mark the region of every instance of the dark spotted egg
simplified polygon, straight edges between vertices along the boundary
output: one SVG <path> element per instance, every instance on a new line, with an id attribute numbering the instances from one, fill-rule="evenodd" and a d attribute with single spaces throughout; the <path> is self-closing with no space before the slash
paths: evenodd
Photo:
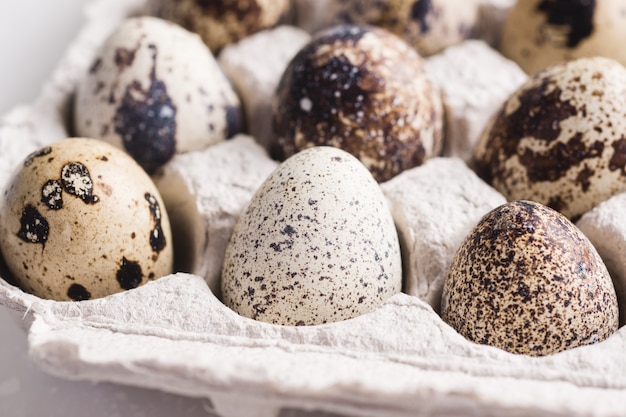
<path id="1" fill-rule="evenodd" d="M 105 140 L 126 150 L 150 174 L 169 161 L 175 153 L 199 150 L 231 137 L 241 130 L 241 108 L 239 99 L 211 53 L 198 37 L 175 24 L 153 17 L 139 17 L 125 20 L 100 48 L 88 72 L 80 81 L 77 89 L 74 110 L 74 122 L 77 135 Z"/>
<path id="2" fill-rule="evenodd" d="M 225 46 L 238 41 L 262 30 L 271 28 L 287 20 L 291 10 L 291 0 L 212 0 L 208 1 L 196 0 L 148 0 L 148 6 L 151 13 L 162 18 L 170 20 L 182 25 L 192 32 L 198 33 L 211 50 L 217 53 Z"/>
<path id="3" fill-rule="evenodd" d="M 450 265 L 442 297 L 442 318 L 462 335 L 474 342 L 493 346 L 515 353 L 535 356 L 546 355 L 576 347 L 600 342 L 615 332 L 618 326 L 618 306 L 614 287 L 606 268 L 594 247 L 576 226 L 559 213 L 538 203 L 526 201 L 517 201 L 504 204 L 487 214 L 464 240 Z"/>
<path id="4" fill-rule="evenodd" d="M 32 154 L 21 164 L 7 186 L 0 204 L 0 250 L 14 278 L 22 289 L 46 299 L 82 301 L 130 289 L 173 272 L 173 250 L 169 220 L 159 193 L 149 177 L 132 158 L 119 149 L 99 140 L 75 138 L 59 141 Z"/>
<path id="5" fill-rule="evenodd" d="M 516 62 L 526 71 L 532 74 L 548 66 L 562 61 L 581 57 L 602 56 L 614 59 L 626 65 L 626 49 L 620 44 L 626 36 L 626 17 L 623 0 L 518 0 L 508 13 L 504 24 L 500 41 L 500 49 L 503 54 Z"/>
<path id="6" fill-rule="evenodd" d="M 614 60 L 596 57 L 578 59 L 555 65 L 537 73 L 505 102 L 497 115 L 486 128 L 475 150 L 476 168 L 481 177 L 491 184 L 509 200 L 533 200 L 552 207 L 572 219 L 576 219 L 599 203 L 626 189 L 626 69 Z"/>
<path id="7" fill-rule="evenodd" d="M 329 147 L 314 147 L 298 153 L 281 164 L 261 186 L 237 222 L 226 251 L 222 275 L 223 302 L 242 316 L 281 325 L 310 325 L 340 321 L 370 312 L 402 289 L 402 272 L 398 236 L 386 201 L 379 186 L 364 166 L 351 155 L 340 149 Z"/>
<path id="8" fill-rule="evenodd" d="M 429 56 L 439 52 L 449 46 L 458 44 L 472 36 L 476 27 L 478 15 L 478 2 L 474 0 L 333 0 L 329 5 L 330 20 L 337 23 L 364 24 L 379 26 L 388 30 L 401 37 L 417 50 L 422 56 Z"/>
<path id="9" fill-rule="evenodd" d="M 438 155 L 442 147 L 443 110 L 438 90 L 433 86 L 422 68 L 422 59 L 408 44 L 389 32 L 380 28 L 349 25 L 341 25 L 322 32 L 300 51 L 290 63 L 282 76 L 274 99 L 273 124 L 276 138 L 270 150 L 275 158 L 284 159 L 305 148 L 322 145 L 338 147 L 354 155 L 370 170 L 377 181 L 385 181 L 405 170 L 420 165 L 428 158 Z"/>

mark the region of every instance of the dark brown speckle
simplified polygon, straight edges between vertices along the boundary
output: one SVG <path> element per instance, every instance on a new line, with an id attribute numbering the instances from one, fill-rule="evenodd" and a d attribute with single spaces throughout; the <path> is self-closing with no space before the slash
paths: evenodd
<path id="1" fill-rule="evenodd" d="M 150 84 L 147 90 L 143 90 L 141 82 L 136 81 L 129 84 L 114 117 L 114 131 L 121 136 L 125 148 L 132 157 L 150 174 L 171 159 L 176 150 L 176 115 L 177 109 L 168 94 L 166 85 L 156 77 L 156 66 L 157 46 L 150 45 L 153 63 L 149 74 Z"/>
<path id="2" fill-rule="evenodd" d="M 89 291 L 83 286 L 79 284 L 74 283 L 69 287 L 67 291 L 67 295 L 71 300 L 78 301 L 83 301 L 91 299 L 91 295 Z"/>
<path id="3" fill-rule="evenodd" d="M 23 241 L 28 243 L 41 244 L 45 247 L 49 232 L 49 226 L 48 222 L 39 212 L 36 208 L 31 205 L 27 205 L 22 211 L 20 219 L 20 229 L 17 233 L 17 236 Z"/>

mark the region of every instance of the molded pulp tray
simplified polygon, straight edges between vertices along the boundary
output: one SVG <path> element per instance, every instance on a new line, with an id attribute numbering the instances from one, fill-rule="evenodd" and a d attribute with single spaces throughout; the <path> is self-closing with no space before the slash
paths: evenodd
<path id="1" fill-rule="evenodd" d="M 309 327 L 283 327 L 258 322 L 238 316 L 218 301 L 202 276 L 182 273 L 162 278 L 137 289 L 104 298 L 77 303 L 47 301 L 25 293 L 0 278 L 0 302 L 23 322 L 28 331 L 31 359 L 46 371 L 64 378 L 111 382 L 153 388 L 182 395 L 209 398 L 217 416 L 309 417 L 478 416 L 626 416 L 626 331 L 624 327 L 604 342 L 541 358 L 513 355 L 494 348 L 470 343 L 443 322 L 430 305 L 414 296 L 399 293 L 374 312 L 345 322 Z M 88 7 L 88 23 L 72 45 L 35 103 L 11 111 L 0 126 L 0 183 L 3 187 L 18 161 L 40 146 L 66 137 L 73 87 L 92 59 L 96 48 L 123 18 L 140 9 L 141 0 L 98 0 Z"/>

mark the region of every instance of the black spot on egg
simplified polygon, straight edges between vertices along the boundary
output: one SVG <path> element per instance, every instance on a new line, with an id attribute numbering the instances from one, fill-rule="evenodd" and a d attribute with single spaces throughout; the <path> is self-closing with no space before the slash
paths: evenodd
<path id="1" fill-rule="evenodd" d="M 74 283 L 68 288 L 67 295 L 71 300 L 78 301 L 82 301 L 91 299 L 91 295 L 89 291 L 83 286 L 79 284 Z"/>
<path id="2" fill-rule="evenodd" d="M 622 173 L 622 175 L 626 175 L 626 139 L 623 135 L 621 138 L 615 141 L 612 145 L 614 151 L 613 155 L 610 160 L 609 164 L 609 168 L 611 171 L 620 170 Z"/>
<path id="3" fill-rule="evenodd" d="M 95 74 L 98 72 L 102 65 L 102 59 L 98 58 L 92 64 L 89 69 L 89 74 Z"/>
<path id="4" fill-rule="evenodd" d="M 24 166 L 27 167 L 31 165 L 34 161 L 34 159 L 48 155 L 52 152 L 52 148 L 48 146 L 41 149 L 32 153 L 26 158 L 24 162 Z"/>
<path id="5" fill-rule="evenodd" d="M 61 174 L 61 183 L 65 191 L 69 194 L 79 198 L 86 204 L 94 204 L 99 202 L 99 197 L 93 194 L 93 182 L 89 171 L 86 166 L 79 162 L 69 162 L 62 167 Z"/>
<path id="6" fill-rule="evenodd" d="M 168 93 L 165 83 L 156 77 L 156 64 L 157 48 L 153 45 L 148 45 L 152 52 L 152 58 L 153 62 L 149 76 L 150 84 L 147 90 L 143 89 L 142 84 L 137 80 L 128 85 L 114 116 L 114 130 L 122 139 L 125 149 L 150 175 L 172 158 L 176 149 L 176 117 L 177 109 Z"/>
<path id="7" fill-rule="evenodd" d="M 121 288 L 125 290 L 128 290 L 136 288 L 141 284 L 143 277 L 142 269 L 138 262 L 128 260 L 125 256 L 122 259 L 121 265 L 116 274 L 116 278 L 119 283 Z"/>
<path id="8" fill-rule="evenodd" d="M 237 1 L 236 2 L 220 0 L 217 1 L 213 0 L 196 0 L 196 3 L 199 9 L 205 14 L 222 18 L 226 15 L 232 15 L 236 17 L 236 20 L 241 21 L 245 19 L 249 19 L 251 15 L 259 19 L 262 15 L 262 10 L 258 1 L 247 1 L 245 7 L 241 7 Z"/>
<path id="9" fill-rule="evenodd" d="M 60 210 L 63 206 L 62 193 L 63 189 L 61 183 L 57 180 L 48 180 L 42 188 L 42 193 L 41 202 L 45 204 L 52 210 Z"/>
<path id="10" fill-rule="evenodd" d="M 232 106 L 228 106 L 225 108 L 226 118 L 226 131 L 225 138 L 231 138 L 242 131 L 242 118 L 241 111 L 240 107 Z"/>
<path id="11" fill-rule="evenodd" d="M 570 48 L 575 48 L 583 41 L 592 35 L 594 28 L 594 24 L 593 20 L 596 4 L 596 0 L 543 0 L 537 6 L 537 11 L 545 14 L 547 23 L 551 25 L 562 27 L 568 32 L 563 46 Z"/>
<path id="12" fill-rule="evenodd" d="M 36 208 L 31 205 L 27 205 L 23 210 L 20 219 L 21 227 L 17 234 L 18 237 L 25 242 L 45 245 L 49 232 L 49 226 L 48 222 L 39 212 Z"/>
<path id="13" fill-rule="evenodd" d="M 119 47 L 115 50 L 114 61 L 116 66 L 121 70 L 131 66 L 135 58 L 136 50 L 132 49 Z"/>
<path id="14" fill-rule="evenodd" d="M 431 12 L 433 8 L 432 4 L 432 0 L 416 0 L 411 7 L 411 19 L 419 23 L 421 33 L 426 33 L 430 31 L 430 26 L 427 21 L 427 15 Z"/>
<path id="15" fill-rule="evenodd" d="M 527 174 L 529 179 L 534 182 L 543 181 L 554 181 L 564 176 L 571 167 L 581 164 L 584 160 L 600 157 L 604 150 L 604 144 L 600 141 L 595 141 L 591 143 L 585 143 L 582 133 L 578 132 L 565 143 L 558 143 L 547 151 L 543 152 L 532 151 L 526 148 L 519 158 L 519 162 L 527 168 Z"/>
<path id="16" fill-rule="evenodd" d="M 153 251 L 157 253 L 161 252 L 165 248 L 167 243 L 162 227 L 162 215 L 160 206 L 155 196 L 149 193 L 145 193 L 144 197 L 149 204 L 149 208 L 154 226 L 150 233 L 150 245 Z"/>

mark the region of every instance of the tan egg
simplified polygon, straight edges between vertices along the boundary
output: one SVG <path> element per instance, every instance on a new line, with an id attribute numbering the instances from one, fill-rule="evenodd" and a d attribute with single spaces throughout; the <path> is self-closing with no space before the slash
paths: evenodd
<path id="1" fill-rule="evenodd" d="M 291 0 L 213 0 L 209 1 L 193 0 L 149 0 L 148 5 L 150 13 L 162 18 L 173 21 L 200 35 L 203 40 L 214 53 L 218 53 L 223 47 L 240 40 L 250 35 L 276 26 L 287 19 L 291 11 Z"/>
<path id="2" fill-rule="evenodd" d="M 301 50 L 289 64 L 282 77 L 274 98 L 273 123 L 276 139 L 271 148 L 272 156 L 282 160 L 305 148 L 322 145 L 338 147 L 354 155 L 370 170 L 377 181 L 385 181 L 405 170 L 420 165 L 427 159 L 440 154 L 443 138 L 443 112 L 440 95 L 423 70 L 421 58 L 408 44 L 389 32 L 379 28 L 349 25 L 342 25 L 322 32 Z"/>
<path id="3" fill-rule="evenodd" d="M 336 23 L 343 23 L 379 26 L 392 32 L 402 38 L 424 56 L 429 56 L 437 53 L 449 46 L 458 44 L 472 36 L 477 25 L 478 13 L 478 1 L 472 0 L 335 0 L 329 6 L 329 13 L 335 17 L 330 19 Z"/>
<path id="4" fill-rule="evenodd" d="M 572 219 L 576 219 L 599 203 L 618 193 L 626 190 L 626 79 L 626 70 L 621 64 L 609 59 L 597 57 L 580 59 L 554 65 L 536 74 L 506 101 L 499 112 L 485 130 L 475 150 L 476 167 L 478 174 L 510 200 L 533 200 L 552 207 Z"/>
<path id="5" fill-rule="evenodd" d="M 242 316 L 276 324 L 289 325 L 312 325 L 349 319 L 373 311 L 387 299 L 401 290 L 402 276 L 399 241 L 392 217 L 380 187 L 361 163 L 343 150 L 330 147 L 316 147 L 302 151 L 282 163 L 261 186 L 237 222 L 227 248 L 222 275 L 222 291 L 224 303 Z"/>
<path id="6" fill-rule="evenodd" d="M 150 175 L 169 161 L 174 154 L 203 149 L 233 136 L 242 129 L 241 105 L 239 99 L 211 53 L 197 36 L 170 22 L 152 17 L 139 17 L 125 20 L 101 46 L 88 72 L 78 83 L 74 107 L 74 127 L 77 135 L 104 140 L 126 150 Z"/>
<path id="7" fill-rule="evenodd" d="M 32 154 L 21 164 L 5 189 L 0 209 L 0 250 L 14 278 L 22 289 L 43 298 L 58 300 L 88 300 L 131 289 L 172 272 L 173 264 L 173 250 L 169 220 L 159 193 L 149 177 L 134 160 L 119 149 L 96 139 L 67 139 L 43 148 Z"/>
<path id="8" fill-rule="evenodd" d="M 504 24 L 500 42 L 500 49 L 503 54 L 516 62 L 527 72 L 532 74 L 550 65 L 566 60 L 583 57 L 602 56 L 614 59 L 626 65 L 626 51 L 622 46 L 622 40 L 626 38 L 626 15 L 624 11 L 624 2 L 620 0 L 586 1 L 580 0 L 518 0 L 508 14 Z"/>
<path id="9" fill-rule="evenodd" d="M 612 335 L 618 329 L 618 305 L 614 287 L 606 268 L 596 250 L 584 235 L 567 219 L 556 211 L 537 203 L 525 201 L 517 201 L 504 204 L 485 215 L 460 246 L 449 268 L 442 297 L 442 318 L 462 335 L 474 342 L 493 346 L 515 353 L 536 356 L 552 354 L 572 348 L 600 342 Z"/>

